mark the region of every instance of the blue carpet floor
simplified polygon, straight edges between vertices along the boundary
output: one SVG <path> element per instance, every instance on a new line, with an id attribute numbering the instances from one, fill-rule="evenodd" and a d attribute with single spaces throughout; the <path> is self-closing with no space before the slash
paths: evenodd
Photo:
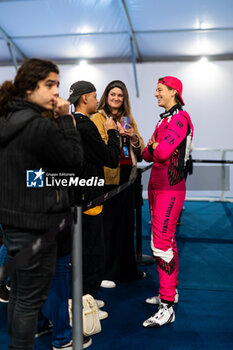
<path id="1" fill-rule="evenodd" d="M 225 203 L 193 202 L 186 202 L 182 218 L 182 224 L 177 229 L 176 234 L 180 259 L 179 289 L 180 301 L 175 307 L 176 315 L 176 322 L 159 329 L 143 329 L 142 322 L 154 313 L 157 308 L 144 302 L 145 298 L 154 295 L 158 290 L 158 281 L 155 265 L 139 266 L 140 271 L 146 271 L 147 276 L 144 280 L 118 284 L 116 288 L 112 289 L 100 288 L 99 298 L 105 300 L 106 305 L 104 309 L 109 313 L 108 319 L 101 321 L 102 327 L 102 332 L 92 337 L 93 343 L 90 349 L 97 350 L 233 350 L 233 204 Z M 150 254 L 150 232 L 148 204 L 146 200 L 143 209 L 143 254 Z M 0 350 L 7 350 L 8 338 L 6 320 L 7 305 L 0 304 Z M 35 350 L 51 350 L 51 334 L 36 340 Z"/>

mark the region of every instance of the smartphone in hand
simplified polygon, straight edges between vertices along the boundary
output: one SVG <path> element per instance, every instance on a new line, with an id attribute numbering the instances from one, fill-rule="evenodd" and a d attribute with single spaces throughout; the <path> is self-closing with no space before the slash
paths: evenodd
<path id="1" fill-rule="evenodd" d="M 130 127 L 129 117 L 127 116 L 121 118 L 122 122 L 122 127 L 125 129 L 129 129 Z"/>

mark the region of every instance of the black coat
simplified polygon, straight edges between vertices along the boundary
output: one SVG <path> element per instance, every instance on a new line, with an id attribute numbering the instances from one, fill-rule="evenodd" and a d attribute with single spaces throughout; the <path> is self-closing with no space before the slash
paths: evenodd
<path id="1" fill-rule="evenodd" d="M 26 187 L 26 170 L 37 170 L 41 169 L 46 172 L 65 171 L 75 168 L 81 167 L 83 160 L 83 152 L 80 139 L 80 135 L 74 127 L 72 119 L 69 115 L 57 118 L 57 125 L 51 120 L 42 116 L 39 106 L 18 98 L 11 103 L 11 112 L 5 117 L 0 116 L 0 223 L 11 226 L 28 229 L 45 230 L 57 225 L 61 220 L 70 210 L 70 201 L 67 188 L 56 187 L 46 187 L 36 188 Z"/>
<path id="2" fill-rule="evenodd" d="M 108 130 L 108 134 L 109 138 L 107 144 L 103 141 L 95 124 L 86 116 L 80 113 L 75 113 L 76 126 L 81 136 L 84 153 L 84 162 L 82 172 L 79 174 L 80 178 L 89 179 L 93 177 L 104 180 L 104 176 L 103 165 L 111 168 L 117 168 L 120 158 L 120 139 L 119 132 L 114 129 Z M 104 187 L 96 185 L 98 186 L 92 186 L 78 187 L 76 190 L 76 202 L 81 202 L 87 203 L 91 200 L 95 199 L 103 193 Z"/>

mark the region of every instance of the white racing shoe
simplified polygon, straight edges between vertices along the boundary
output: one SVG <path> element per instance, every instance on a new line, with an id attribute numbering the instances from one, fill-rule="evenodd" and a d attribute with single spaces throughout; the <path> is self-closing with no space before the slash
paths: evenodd
<path id="1" fill-rule="evenodd" d="M 145 302 L 149 304 L 157 305 L 161 303 L 160 295 L 156 295 L 158 296 L 154 296 L 146 299 Z M 179 299 L 178 289 L 177 291 L 176 289 L 175 301 L 174 299 L 174 304 L 178 303 Z"/>
<path id="2" fill-rule="evenodd" d="M 143 327 L 149 328 L 156 327 L 160 327 L 167 324 L 172 323 L 175 321 L 175 313 L 172 306 L 170 307 L 168 307 L 168 305 L 164 303 L 160 303 L 159 307 L 158 312 L 153 315 L 149 318 L 143 322 Z"/>

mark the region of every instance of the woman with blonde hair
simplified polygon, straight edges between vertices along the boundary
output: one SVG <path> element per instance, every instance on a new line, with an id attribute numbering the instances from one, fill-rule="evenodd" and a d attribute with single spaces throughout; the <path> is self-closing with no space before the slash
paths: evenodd
<path id="1" fill-rule="evenodd" d="M 119 80 L 114 80 L 107 85 L 101 98 L 99 104 L 99 110 L 91 119 L 96 125 L 103 140 L 107 143 L 108 139 L 107 131 L 105 126 L 106 118 L 111 117 L 116 121 L 121 137 L 121 158 L 117 168 L 115 170 L 104 166 L 105 184 L 105 193 L 126 182 L 136 174 L 136 169 L 137 161 L 142 159 L 140 154 L 144 148 L 144 142 L 138 131 L 137 125 L 132 115 L 128 92 L 124 83 Z M 121 281 L 126 279 L 143 278 L 145 274 L 137 270 L 134 247 L 134 187 L 132 185 L 105 202 L 103 211 L 105 243 L 106 264 L 106 268 L 104 280 L 101 285 L 108 288 L 115 287 L 115 282 Z"/>

